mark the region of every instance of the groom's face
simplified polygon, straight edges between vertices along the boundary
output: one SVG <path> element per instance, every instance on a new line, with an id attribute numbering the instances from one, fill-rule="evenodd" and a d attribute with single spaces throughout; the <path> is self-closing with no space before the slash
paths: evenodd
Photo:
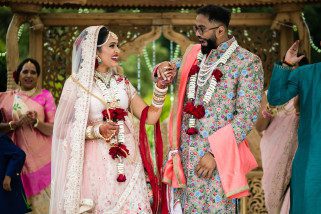
<path id="1" fill-rule="evenodd" d="M 195 33 L 198 38 L 201 45 L 201 50 L 203 54 L 207 54 L 213 49 L 217 48 L 217 39 L 215 34 L 217 29 L 219 26 L 218 24 L 212 21 L 209 21 L 208 17 L 205 16 L 201 14 L 198 14 L 196 18 L 195 26 L 194 27 Z"/>

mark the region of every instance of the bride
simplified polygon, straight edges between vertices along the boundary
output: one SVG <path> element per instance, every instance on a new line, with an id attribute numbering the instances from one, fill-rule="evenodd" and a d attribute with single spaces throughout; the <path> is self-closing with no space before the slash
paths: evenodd
<path id="1" fill-rule="evenodd" d="M 173 65 L 167 62 L 160 65 L 157 72 L 158 76 L 154 88 L 152 105 L 148 107 L 137 93 L 135 89 L 126 77 L 119 72 L 118 61 L 119 52 L 117 35 L 110 31 L 105 26 L 92 26 L 84 29 L 73 44 L 72 67 L 72 75 L 66 80 L 56 114 L 53 135 L 52 160 L 52 180 L 50 213 L 57 214 L 65 213 L 69 214 L 82 213 L 146 213 L 157 212 L 160 198 L 159 194 L 155 194 L 159 188 L 151 163 L 149 149 L 138 144 L 138 139 L 135 138 L 135 131 L 132 124 L 131 115 L 149 124 L 156 124 L 160 116 L 168 88 L 176 74 Z M 154 197 L 152 209 L 148 197 L 144 170 L 144 166 L 149 175 Z M 142 137 L 139 144 L 142 144 Z"/>

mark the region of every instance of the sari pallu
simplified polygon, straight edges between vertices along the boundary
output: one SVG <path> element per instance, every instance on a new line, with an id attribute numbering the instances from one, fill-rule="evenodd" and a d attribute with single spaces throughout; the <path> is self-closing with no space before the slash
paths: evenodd
<path id="1" fill-rule="evenodd" d="M 46 136 L 32 126 L 24 126 L 17 129 L 11 134 L 11 137 L 17 146 L 23 150 L 26 154 L 26 160 L 22 170 L 21 177 L 26 194 L 32 205 L 33 213 L 44 213 L 48 212 L 50 194 L 49 189 L 51 180 L 50 176 L 51 164 L 51 136 Z M 55 111 L 56 109 L 53 98 L 49 91 L 43 89 L 41 93 L 31 98 L 16 91 L 11 91 L 0 94 L 0 107 L 6 119 L 6 122 L 18 120 L 20 116 L 28 111 L 37 111 L 38 119 L 41 121 L 53 123 Z"/>

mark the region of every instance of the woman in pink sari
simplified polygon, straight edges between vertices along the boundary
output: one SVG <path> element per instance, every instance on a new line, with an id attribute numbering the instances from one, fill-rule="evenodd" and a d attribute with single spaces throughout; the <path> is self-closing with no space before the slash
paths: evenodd
<path id="1" fill-rule="evenodd" d="M 40 74 L 40 67 L 38 61 L 28 58 L 20 63 L 15 74 L 15 82 L 19 85 L 19 89 L 0 93 L 0 106 L 5 122 L 0 124 L 0 132 L 7 132 L 11 136 L 14 143 L 26 153 L 26 160 L 22 170 L 21 177 L 28 201 L 32 204 L 32 213 L 39 214 L 48 213 L 49 209 L 51 173 L 51 139 L 54 117 L 56 109 L 53 97 L 49 91 L 44 89 L 39 89 L 37 86 L 38 78 Z"/>

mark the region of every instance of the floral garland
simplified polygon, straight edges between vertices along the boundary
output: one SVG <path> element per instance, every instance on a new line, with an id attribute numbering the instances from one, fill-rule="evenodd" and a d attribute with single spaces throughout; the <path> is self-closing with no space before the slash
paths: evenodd
<path id="1" fill-rule="evenodd" d="M 119 104 L 120 98 L 117 90 L 112 92 L 109 91 L 107 86 L 110 86 L 111 89 L 114 89 L 116 85 L 120 83 L 124 79 L 120 76 L 116 81 L 114 78 L 110 78 L 108 83 L 105 82 L 100 73 L 96 72 L 95 75 L 96 79 L 96 83 L 103 93 L 103 96 L 107 102 L 107 103 L 111 104 L 111 108 L 108 108 L 102 111 L 103 120 L 106 121 L 111 120 L 118 123 L 117 124 L 119 127 L 119 131 L 115 142 L 111 143 L 111 147 L 109 150 L 109 154 L 114 160 L 118 158 L 117 169 L 117 175 L 118 173 L 117 182 L 125 182 L 126 180 L 124 164 L 122 159 L 129 156 L 129 151 L 124 143 L 125 135 L 124 122 L 125 118 L 128 114 L 123 108 L 119 108 Z M 127 84 L 127 81 L 124 82 Z M 112 97 L 113 94 L 113 99 Z"/>
<path id="2" fill-rule="evenodd" d="M 196 128 L 196 119 L 202 119 L 205 115 L 205 109 L 204 105 L 208 105 L 216 88 L 217 84 L 221 81 L 223 74 L 220 70 L 216 68 L 219 64 L 225 64 L 235 50 L 239 46 L 235 40 L 232 44 L 218 61 L 215 62 L 213 66 L 204 64 L 206 60 L 206 56 L 199 52 L 196 59 L 189 72 L 189 79 L 187 95 L 188 101 L 184 107 L 183 111 L 192 116 L 188 120 L 188 128 L 185 132 L 189 135 L 194 135 L 198 133 L 198 131 Z M 203 87 L 209 78 L 211 78 L 209 86 L 200 105 L 195 105 L 195 101 L 197 86 Z M 200 70 L 203 76 L 208 76 L 206 75 L 211 74 L 211 76 L 205 78 L 205 80 L 200 79 Z M 201 80 L 201 84 L 198 84 L 199 80 Z M 208 69 L 212 68 L 212 72 Z"/>

